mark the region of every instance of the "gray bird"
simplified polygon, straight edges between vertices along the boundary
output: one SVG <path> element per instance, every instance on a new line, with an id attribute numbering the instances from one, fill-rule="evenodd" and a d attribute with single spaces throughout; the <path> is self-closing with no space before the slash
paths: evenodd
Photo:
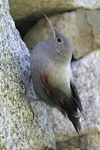
<path id="1" fill-rule="evenodd" d="M 76 87 L 74 83 L 73 77 L 70 65 L 71 61 L 72 53 L 72 49 L 69 41 L 66 36 L 56 29 L 46 15 L 44 15 L 48 22 L 50 26 L 51 30 L 51 35 L 49 39 L 40 43 L 37 44 L 34 48 L 31 55 L 31 62 L 30 64 L 32 79 L 35 92 L 38 96 L 41 99 L 47 104 L 52 107 L 53 107 L 57 108 L 65 117 L 67 113 L 67 115 L 70 121 L 71 121 L 80 136 L 80 132 L 81 126 L 79 121 L 79 117 L 78 110 L 84 115 L 81 103 Z"/>

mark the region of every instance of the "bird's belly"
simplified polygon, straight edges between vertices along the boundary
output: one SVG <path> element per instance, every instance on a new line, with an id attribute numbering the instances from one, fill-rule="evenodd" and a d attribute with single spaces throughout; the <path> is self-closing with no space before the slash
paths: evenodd
<path id="1" fill-rule="evenodd" d="M 54 71 L 50 73 L 49 78 L 50 83 L 56 88 L 58 88 L 68 95 L 71 95 L 70 82 L 70 70 L 66 69 L 66 70 L 65 72 L 65 68 L 63 69 L 63 68 L 58 70 L 56 68 Z"/>

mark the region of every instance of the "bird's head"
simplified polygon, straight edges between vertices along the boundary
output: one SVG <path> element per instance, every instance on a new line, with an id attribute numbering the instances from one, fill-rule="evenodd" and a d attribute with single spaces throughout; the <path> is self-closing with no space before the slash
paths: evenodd
<path id="1" fill-rule="evenodd" d="M 44 15 L 48 22 L 50 26 L 51 30 L 51 35 L 49 39 L 48 38 L 48 43 L 50 46 L 49 51 L 50 49 L 50 54 L 52 50 L 52 54 L 55 60 L 57 58 L 59 62 L 60 60 L 63 61 L 67 60 L 69 63 L 71 60 L 72 54 L 72 50 L 71 45 L 69 41 L 66 36 L 56 29 L 52 23 L 51 22 L 46 15 Z"/>

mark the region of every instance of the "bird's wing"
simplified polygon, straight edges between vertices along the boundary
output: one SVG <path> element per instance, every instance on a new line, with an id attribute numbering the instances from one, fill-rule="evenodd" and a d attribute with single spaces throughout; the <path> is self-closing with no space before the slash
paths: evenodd
<path id="1" fill-rule="evenodd" d="M 48 80 L 48 74 L 43 74 L 40 76 L 43 88 L 45 93 L 52 102 L 53 103 L 58 106 L 60 107 L 60 103 L 63 104 L 64 103 L 62 99 L 61 100 L 61 95 L 59 89 L 52 86 Z"/>
<path id="2" fill-rule="evenodd" d="M 49 74 L 42 74 L 40 78 L 41 78 L 42 85 L 46 95 L 50 98 L 48 99 L 54 99 L 52 100 L 56 99 L 54 100 L 58 101 L 58 103 L 63 105 L 65 101 L 68 102 L 70 100 L 73 106 L 74 105 L 78 107 L 80 111 L 83 111 L 80 100 L 78 94 L 77 90 L 75 86 L 72 82 L 70 82 L 71 86 L 71 88 L 73 96 L 71 97 L 67 96 L 66 93 L 65 93 L 62 91 L 60 90 L 62 89 L 56 88 L 52 85 L 51 84 L 49 80 L 48 79 Z"/>
<path id="3" fill-rule="evenodd" d="M 77 105 L 77 106 L 84 117 L 85 118 L 83 111 L 83 110 L 80 99 L 78 94 L 77 89 L 74 83 L 71 81 L 70 84 L 73 96 L 74 99 Z"/>
<path id="4" fill-rule="evenodd" d="M 79 96 L 75 85 L 72 81 L 70 81 L 70 85 L 72 93 L 72 96 L 69 96 L 60 89 L 58 88 L 52 87 L 54 86 L 50 84 L 50 80 L 49 82 L 48 79 L 49 74 L 42 74 L 40 78 L 41 78 L 41 83 L 42 81 L 43 88 L 45 92 L 45 93 L 54 104 L 54 100 L 58 102 L 61 107 L 62 107 L 66 102 L 68 106 L 69 102 L 71 107 L 72 106 L 73 109 L 74 107 L 79 109 L 82 114 L 83 114 L 83 110 Z"/>
<path id="5" fill-rule="evenodd" d="M 59 107 L 63 110 L 62 112 L 64 116 L 66 111 L 66 114 L 67 112 L 68 117 L 73 124 L 75 128 L 79 135 L 80 133 L 80 131 L 81 127 L 79 122 L 79 118 L 77 110 L 78 107 L 81 111 L 82 109 L 81 104 L 78 98 L 78 100 L 76 99 L 75 101 L 75 97 L 76 98 L 78 97 L 76 91 L 76 90 L 71 82 L 72 93 L 73 91 L 73 96 L 70 97 L 68 96 L 62 91 L 58 88 L 53 87 L 48 80 L 48 74 L 42 74 L 41 76 L 41 80 L 45 94 L 47 95 L 52 102 L 53 103 L 58 106 L 59 104 Z"/>

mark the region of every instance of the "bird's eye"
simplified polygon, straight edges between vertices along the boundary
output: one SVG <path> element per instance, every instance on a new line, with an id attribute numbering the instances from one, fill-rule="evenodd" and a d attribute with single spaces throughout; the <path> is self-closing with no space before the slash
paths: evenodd
<path id="1" fill-rule="evenodd" d="M 61 38 L 59 38 L 58 37 L 57 42 L 61 43 Z"/>

